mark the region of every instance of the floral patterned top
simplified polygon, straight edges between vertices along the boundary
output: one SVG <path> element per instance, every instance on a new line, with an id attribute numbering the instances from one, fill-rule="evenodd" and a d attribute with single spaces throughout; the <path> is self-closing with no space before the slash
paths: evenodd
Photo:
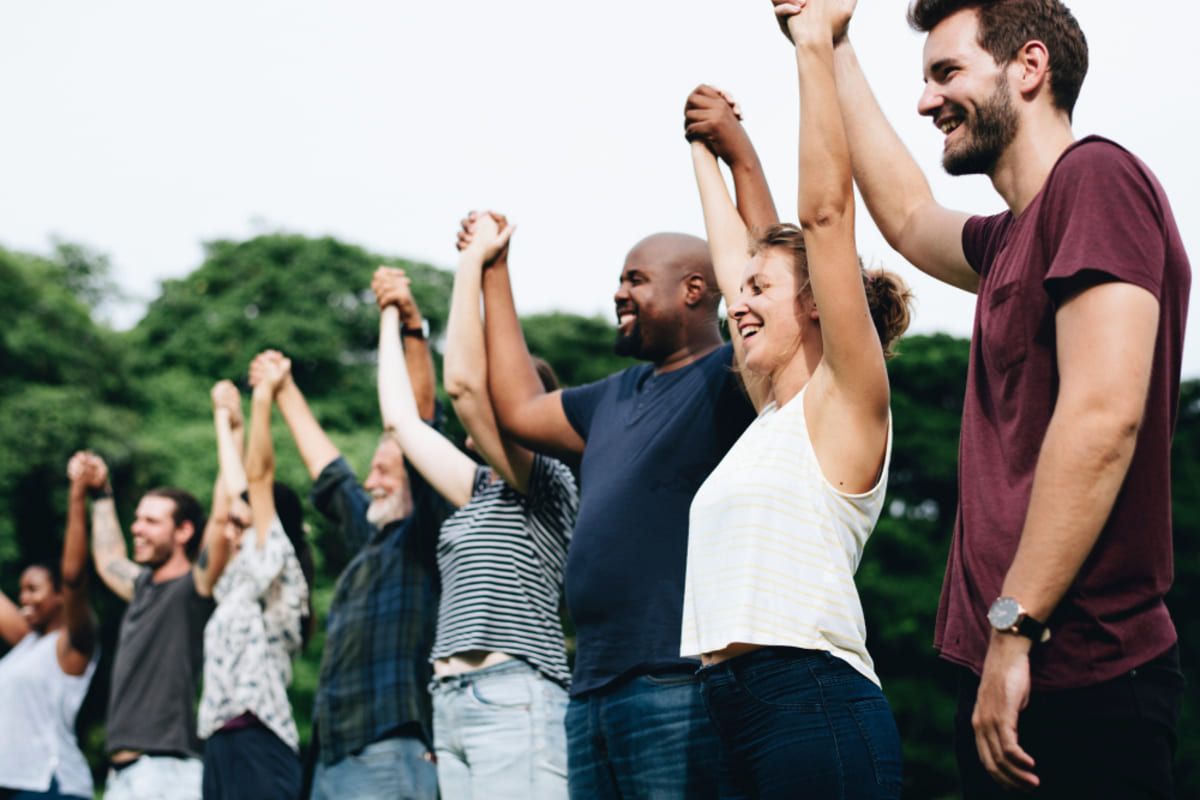
<path id="1" fill-rule="evenodd" d="M 292 546 L 277 516 L 260 551 L 253 528 L 245 529 L 240 550 L 228 565 L 213 590 L 217 605 L 205 628 L 203 686 L 198 715 L 198 734 L 205 739 L 233 719 L 249 712 L 298 753 L 298 735 L 286 691 L 292 677 L 291 660 L 302 646 L 302 618 L 307 612 L 308 587 Z"/>

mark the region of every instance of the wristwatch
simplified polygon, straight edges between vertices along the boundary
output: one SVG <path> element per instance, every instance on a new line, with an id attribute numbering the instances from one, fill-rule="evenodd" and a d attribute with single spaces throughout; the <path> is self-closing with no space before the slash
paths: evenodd
<path id="1" fill-rule="evenodd" d="M 429 323 L 427 319 L 422 319 L 420 327 L 410 327 L 406 326 L 402 327 L 401 332 L 402 336 L 421 339 L 427 339 L 429 332 Z"/>
<path id="2" fill-rule="evenodd" d="M 1031 617 L 1016 599 L 1009 597 L 999 597 L 992 604 L 987 615 L 989 622 L 998 632 L 1025 636 L 1035 643 L 1045 643 L 1050 637 L 1051 633 L 1046 624 Z"/>

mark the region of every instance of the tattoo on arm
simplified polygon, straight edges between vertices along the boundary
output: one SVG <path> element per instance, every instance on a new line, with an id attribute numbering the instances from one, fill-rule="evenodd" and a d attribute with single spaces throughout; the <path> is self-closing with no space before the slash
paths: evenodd
<path id="1" fill-rule="evenodd" d="M 98 557 L 122 557 L 126 556 L 125 543 L 116 515 L 114 502 L 110 499 L 103 499 L 95 502 L 93 508 L 93 547 Z"/>
<path id="2" fill-rule="evenodd" d="M 119 579 L 128 581 L 131 583 L 135 582 L 139 574 L 139 569 L 133 562 L 123 559 L 109 564 L 107 570 L 110 574 Z"/>
<path id="3" fill-rule="evenodd" d="M 202 571 L 207 569 L 209 562 L 209 547 L 205 544 L 198 558 L 196 566 Z"/>
<path id="4" fill-rule="evenodd" d="M 139 569 L 128 557 L 125 542 L 116 516 L 115 505 L 112 499 L 102 499 L 94 502 L 93 509 L 92 542 L 94 559 L 97 571 L 113 591 L 127 600 L 132 596 Z"/>

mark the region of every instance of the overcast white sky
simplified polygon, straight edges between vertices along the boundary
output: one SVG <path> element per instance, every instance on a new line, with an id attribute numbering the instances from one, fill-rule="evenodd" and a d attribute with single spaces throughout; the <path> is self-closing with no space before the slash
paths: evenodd
<path id="1" fill-rule="evenodd" d="M 797 108 L 793 59 L 765 1 L 731 0 L 479 3 L 215 0 L 200 4 L 65 1 L 0 5 L 0 103 L 5 119 L 0 161 L 0 245 L 44 253 L 53 234 L 109 254 L 122 287 L 144 301 L 155 297 L 160 279 L 183 276 L 201 263 L 204 240 L 277 230 L 334 235 L 376 251 L 453 267 L 456 222 L 470 207 L 498 207 L 519 224 L 511 256 L 521 312 L 559 309 L 612 316 L 611 297 L 625 252 L 638 238 L 660 229 L 704 234 L 687 146 L 682 137 L 682 108 L 688 92 L 701 81 L 727 88 L 739 99 L 784 217 L 794 214 Z M 1148 162 L 1167 190 L 1190 253 L 1200 260 L 1200 166 L 1195 143 L 1200 52 L 1195 4 L 1159 0 L 1075 0 L 1071 4 L 1090 42 L 1091 68 L 1076 111 L 1076 134 L 1101 133 L 1119 141 Z M 997 212 L 1003 205 L 985 178 L 949 178 L 939 169 L 940 134 L 917 113 L 922 37 L 907 29 L 899 0 L 861 0 L 850 34 L 878 97 L 944 204 L 974 212 Z M 865 213 L 859 215 L 859 248 L 868 261 L 902 269 L 920 297 L 914 329 L 969 335 L 974 298 L 920 277 L 884 244 Z M 1200 314 L 1192 303 L 1184 375 L 1200 377 Z M 117 318 L 126 326 L 141 316 L 137 307 Z"/>

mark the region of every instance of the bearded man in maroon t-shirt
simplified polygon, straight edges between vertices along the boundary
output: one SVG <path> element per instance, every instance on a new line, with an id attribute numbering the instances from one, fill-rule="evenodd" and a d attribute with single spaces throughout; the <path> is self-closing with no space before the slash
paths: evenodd
<path id="1" fill-rule="evenodd" d="M 1087 45 L 1075 18 L 1059 0 L 916 0 L 909 11 L 909 24 L 927 34 L 923 66 L 926 83 L 918 108 L 945 134 L 943 165 L 952 175 L 986 173 L 1010 210 L 994 217 L 973 217 L 938 206 L 924 177 L 875 102 L 846 34 L 854 0 L 843 0 L 832 30 L 839 97 L 851 147 L 854 175 L 871 214 L 890 244 L 915 265 L 934 277 L 978 295 L 960 447 L 958 516 L 938 616 L 935 644 L 944 658 L 963 667 L 956 738 L 965 797 L 991 797 L 1014 787 L 1056 797 L 1170 797 L 1172 756 L 1183 689 L 1174 626 L 1162 600 L 1172 581 L 1169 450 L 1176 419 L 1190 268 L 1166 196 L 1146 165 L 1114 143 L 1094 136 L 1076 141 L 1070 119 L 1087 66 Z M 780 20 L 802 11 L 800 0 L 774 0 Z"/>

